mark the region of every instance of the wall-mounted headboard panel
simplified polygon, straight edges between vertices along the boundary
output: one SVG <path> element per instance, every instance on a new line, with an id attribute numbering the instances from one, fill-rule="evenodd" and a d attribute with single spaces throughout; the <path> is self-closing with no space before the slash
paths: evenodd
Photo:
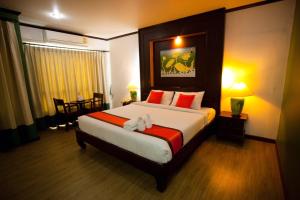
<path id="1" fill-rule="evenodd" d="M 145 28 L 139 29 L 140 76 L 141 80 L 141 96 L 143 101 L 145 99 L 152 88 L 159 89 L 181 91 L 201 91 L 205 90 L 205 95 L 201 106 L 214 107 L 219 114 L 220 110 L 221 82 L 223 56 L 225 17 L 225 8 L 212 11 L 184 18 Z M 173 44 L 174 38 L 177 36 L 183 36 L 184 42 L 181 48 L 191 47 L 195 47 L 196 51 L 195 56 L 195 69 L 196 73 L 194 77 L 161 77 L 161 62 L 160 53 L 161 51 L 175 48 Z"/>

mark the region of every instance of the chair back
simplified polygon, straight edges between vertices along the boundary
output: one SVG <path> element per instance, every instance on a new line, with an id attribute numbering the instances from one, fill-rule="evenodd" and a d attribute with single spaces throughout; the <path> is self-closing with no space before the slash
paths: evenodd
<path id="1" fill-rule="evenodd" d="M 62 105 L 64 113 L 67 113 L 67 110 L 63 99 L 61 99 L 53 98 L 53 99 L 55 106 L 56 113 L 61 113 L 59 107 L 61 107 Z"/>
<path id="2" fill-rule="evenodd" d="M 102 99 L 103 101 L 103 94 L 101 93 L 93 93 L 93 98 L 96 99 L 94 98 L 98 99 Z"/>
<path id="3" fill-rule="evenodd" d="M 93 99 L 94 109 L 97 110 L 101 110 L 99 111 L 103 110 L 103 97 L 104 97 L 103 93 L 93 93 Z"/>

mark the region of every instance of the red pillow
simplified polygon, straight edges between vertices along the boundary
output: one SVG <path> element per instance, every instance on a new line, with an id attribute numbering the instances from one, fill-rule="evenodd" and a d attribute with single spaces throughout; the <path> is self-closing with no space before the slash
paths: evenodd
<path id="1" fill-rule="evenodd" d="M 165 92 L 161 91 L 151 91 L 150 95 L 147 102 L 150 103 L 160 104 L 162 99 L 163 93 Z"/>
<path id="2" fill-rule="evenodd" d="M 189 108 L 191 108 L 191 106 L 195 97 L 195 95 L 188 95 L 180 94 L 176 104 L 176 107 Z"/>

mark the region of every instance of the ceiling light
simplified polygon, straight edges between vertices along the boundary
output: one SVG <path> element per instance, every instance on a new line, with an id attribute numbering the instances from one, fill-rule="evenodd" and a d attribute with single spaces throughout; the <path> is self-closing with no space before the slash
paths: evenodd
<path id="1" fill-rule="evenodd" d="M 60 13 L 58 9 L 54 9 L 53 12 L 49 13 L 50 17 L 54 18 L 55 19 L 61 19 L 65 17 L 62 13 Z"/>

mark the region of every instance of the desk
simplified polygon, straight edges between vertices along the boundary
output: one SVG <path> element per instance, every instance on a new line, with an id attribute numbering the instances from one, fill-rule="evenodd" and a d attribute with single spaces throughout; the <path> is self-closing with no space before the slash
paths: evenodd
<path id="1" fill-rule="evenodd" d="M 85 107 L 85 104 L 90 104 L 90 108 L 89 109 L 91 112 L 92 108 L 92 103 L 93 99 L 85 99 L 81 100 L 71 101 L 70 104 L 71 104 L 75 105 L 74 104 L 79 106 L 79 113 L 82 114 L 88 113 L 88 111 Z"/>

